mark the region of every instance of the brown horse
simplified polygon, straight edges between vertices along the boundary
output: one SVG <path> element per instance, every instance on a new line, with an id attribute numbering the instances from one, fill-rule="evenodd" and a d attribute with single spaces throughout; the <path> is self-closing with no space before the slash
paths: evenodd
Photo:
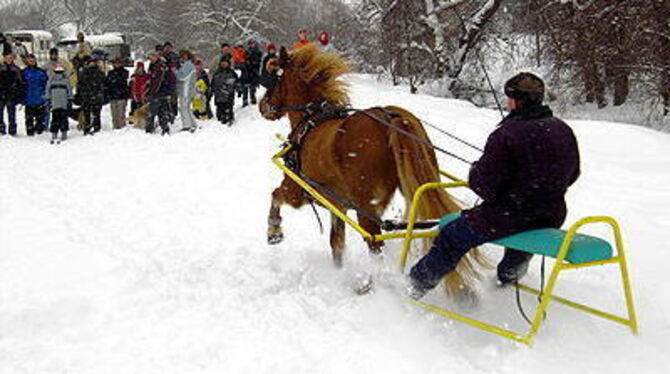
<path id="1" fill-rule="evenodd" d="M 328 198 L 340 210 L 348 210 L 344 200 L 358 207 L 357 218 L 360 225 L 372 235 L 381 234 L 379 221 L 359 212 L 369 212 L 380 218 L 389 204 L 395 191 L 399 188 L 408 204 L 421 184 L 439 181 L 438 163 L 433 149 L 427 145 L 430 141 L 420 121 L 408 111 L 398 107 L 374 108 L 348 115 L 321 121 L 307 133 L 303 132 L 305 111 L 310 103 L 324 103 L 337 109 L 349 106 L 349 98 L 345 83 L 339 78 L 350 70 L 348 65 L 339 54 L 322 52 L 312 45 L 288 53 L 282 47 L 279 57 L 268 62 L 268 70 L 274 74 L 274 80 L 259 105 L 261 113 L 266 119 L 277 120 L 288 114 L 292 130 L 290 138 L 295 142 L 295 134 L 300 131 L 304 135 L 298 150 L 299 167 L 302 174 L 341 199 Z M 308 203 L 307 196 L 298 184 L 285 176 L 281 186 L 274 190 L 269 217 L 268 239 L 272 244 L 283 240 L 280 210 L 283 203 L 298 208 Z M 419 208 L 420 219 L 434 219 L 461 209 L 444 190 L 435 190 L 426 195 Z M 478 259 L 474 250 L 472 254 L 462 260 L 457 270 L 447 277 L 447 292 L 457 292 L 479 276 L 473 262 Z M 334 263 L 341 267 L 345 243 L 345 223 L 332 213 L 330 241 Z M 380 254 L 383 242 L 368 241 L 371 254 Z M 422 142 L 393 129 L 388 124 L 423 140 Z"/>

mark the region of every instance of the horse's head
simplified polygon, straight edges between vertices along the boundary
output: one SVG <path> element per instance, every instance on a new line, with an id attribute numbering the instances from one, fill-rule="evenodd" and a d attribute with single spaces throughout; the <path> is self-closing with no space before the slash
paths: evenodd
<path id="1" fill-rule="evenodd" d="M 268 60 L 266 68 L 269 74 L 264 84 L 268 90 L 259 104 L 259 109 L 264 118 L 271 120 L 278 120 L 289 112 L 313 102 L 324 100 L 336 105 L 349 105 L 349 100 L 345 84 L 338 78 L 343 74 L 349 71 L 349 67 L 339 54 L 322 52 L 315 45 L 308 45 L 290 53 L 282 46 L 278 57 Z"/>

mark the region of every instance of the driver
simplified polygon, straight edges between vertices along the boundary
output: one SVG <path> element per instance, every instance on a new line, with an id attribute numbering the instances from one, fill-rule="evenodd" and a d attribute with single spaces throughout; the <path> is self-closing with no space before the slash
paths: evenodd
<path id="1" fill-rule="evenodd" d="M 545 85 L 540 78 L 530 73 L 520 73 L 509 80 L 505 86 L 509 114 L 488 138 L 483 155 L 472 167 L 469 173 L 469 186 L 484 201 L 472 209 L 464 210 L 459 218 L 446 225 L 440 232 L 429 252 L 411 269 L 408 296 L 418 300 L 438 285 L 441 279 L 456 268 L 461 258 L 473 247 L 528 230 L 551 227 L 559 228 L 563 223 L 567 212 L 564 197 L 568 188 L 576 181 L 580 173 L 578 148 L 576 139 L 570 127 L 563 121 L 554 117 L 549 107 L 543 104 Z M 497 270 L 499 284 L 506 285 L 518 281 L 526 272 L 532 254 L 507 248 Z"/>

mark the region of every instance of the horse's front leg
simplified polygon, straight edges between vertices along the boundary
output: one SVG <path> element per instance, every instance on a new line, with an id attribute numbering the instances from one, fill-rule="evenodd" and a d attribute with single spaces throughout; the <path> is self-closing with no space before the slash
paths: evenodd
<path id="1" fill-rule="evenodd" d="M 344 221 L 337 217 L 336 215 L 331 213 L 331 223 L 330 242 L 332 253 L 333 260 L 336 267 L 340 268 L 343 264 L 343 256 L 345 248 L 345 225 Z"/>
<path id="2" fill-rule="evenodd" d="M 280 213 L 281 207 L 285 202 L 281 186 L 273 191 L 272 196 L 271 205 L 268 218 L 268 222 L 267 239 L 269 244 L 274 245 L 283 241 L 284 237 L 282 227 L 281 228 L 282 218 Z"/>
<path id="3" fill-rule="evenodd" d="M 280 212 L 282 205 L 287 204 L 297 209 L 307 203 L 307 201 L 300 186 L 286 176 L 280 186 L 273 191 L 271 205 L 268 220 L 268 244 L 277 244 L 283 241 L 284 236 L 281 224 L 282 222 L 282 218 Z"/>

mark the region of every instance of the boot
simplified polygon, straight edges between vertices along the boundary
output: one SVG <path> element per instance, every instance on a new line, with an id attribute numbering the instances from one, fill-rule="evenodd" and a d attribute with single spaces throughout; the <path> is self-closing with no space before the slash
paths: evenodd
<path id="1" fill-rule="evenodd" d="M 53 132 L 52 135 L 51 139 L 50 144 L 55 144 L 57 141 L 58 135 L 57 137 L 57 132 Z"/>
<path id="2" fill-rule="evenodd" d="M 61 141 L 66 141 L 68 136 L 67 133 L 67 131 L 62 131 L 61 136 Z"/>
<path id="3" fill-rule="evenodd" d="M 533 255 L 529 253 L 516 250 L 506 247 L 504 256 L 497 268 L 498 282 L 500 286 L 505 286 L 517 283 L 527 272 L 530 261 Z"/>

